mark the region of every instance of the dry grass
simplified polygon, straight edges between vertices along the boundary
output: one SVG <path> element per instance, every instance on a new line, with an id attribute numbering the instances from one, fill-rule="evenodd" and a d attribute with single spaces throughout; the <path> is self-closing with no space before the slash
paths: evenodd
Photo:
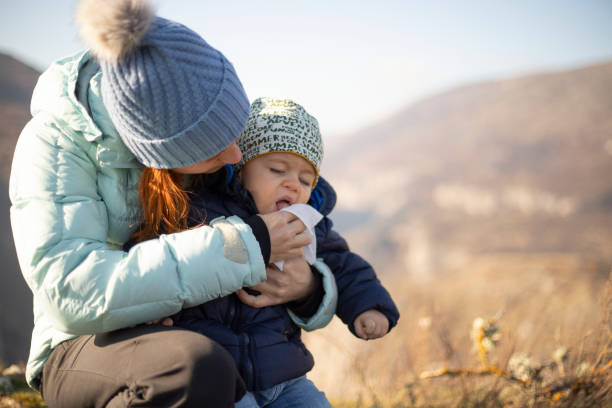
<path id="1" fill-rule="evenodd" d="M 14 364 L 6 368 L 0 363 L 0 377 L 1 381 L 0 390 L 0 408 L 45 408 L 46 406 L 39 393 L 29 388 L 25 380 L 25 366 L 23 363 L 19 364 Z"/>
<path id="2" fill-rule="evenodd" d="M 16 392 L 6 396 L 0 396 L 0 408 L 44 408 L 48 406 L 42 401 L 40 394 L 34 391 L 30 390 L 25 390 L 23 391 Z"/>
<path id="3" fill-rule="evenodd" d="M 341 322 L 335 321 L 325 330 L 307 334 L 306 341 L 315 355 L 316 365 L 310 377 L 323 389 L 336 407 L 499 407 L 503 406 L 556 407 L 585 407 L 612 406 L 612 316 L 612 281 L 602 276 L 601 265 L 579 255 L 550 253 L 546 254 L 495 254 L 473 258 L 459 269 L 449 271 L 435 278 L 423 279 L 396 276 L 383 281 L 390 290 L 402 313 L 399 325 L 385 338 L 372 342 L 363 342 L 352 337 Z"/>
<path id="4" fill-rule="evenodd" d="M 390 290 L 402 313 L 399 325 L 384 339 L 366 342 L 354 338 L 337 318 L 327 329 L 304 335 L 317 361 L 311 377 L 337 408 L 474 407 L 612 407 L 612 281 L 602 270 L 602 264 L 574 254 L 549 253 L 545 254 L 491 254 L 472 258 L 457 268 L 428 279 L 405 276 L 388 276 L 383 282 Z M 44 406 L 37 393 L 19 391 L 8 396 L 0 396 L 0 408 Z"/>

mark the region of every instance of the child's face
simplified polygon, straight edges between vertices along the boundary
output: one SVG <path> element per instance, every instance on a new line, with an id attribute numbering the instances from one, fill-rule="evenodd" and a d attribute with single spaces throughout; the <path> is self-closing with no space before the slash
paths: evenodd
<path id="1" fill-rule="evenodd" d="M 268 153 L 251 160 L 241 169 L 241 183 L 252 195 L 258 210 L 262 214 L 271 213 L 295 203 L 308 203 L 315 178 L 315 171 L 312 165 L 302 157 L 291 153 L 281 153 Z"/>

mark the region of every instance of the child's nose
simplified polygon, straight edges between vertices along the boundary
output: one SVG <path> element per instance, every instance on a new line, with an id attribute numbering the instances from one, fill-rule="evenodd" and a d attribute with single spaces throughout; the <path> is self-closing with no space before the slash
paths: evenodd
<path id="1" fill-rule="evenodd" d="M 293 191 L 299 191 L 300 185 L 299 180 L 297 176 L 289 173 L 285 179 L 285 183 L 284 183 L 286 187 L 287 188 Z"/>

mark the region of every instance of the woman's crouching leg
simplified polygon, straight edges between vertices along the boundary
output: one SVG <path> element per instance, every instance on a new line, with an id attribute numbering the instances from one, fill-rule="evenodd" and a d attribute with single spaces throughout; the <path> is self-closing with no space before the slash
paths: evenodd
<path id="1" fill-rule="evenodd" d="M 230 407 L 243 396 L 246 390 L 229 353 L 212 340 L 195 332 L 153 325 L 126 329 L 104 334 L 80 337 L 61 344 L 55 349 L 44 368 L 42 382 L 43 397 L 50 407 L 135 407 L 139 406 L 156 407 Z"/>

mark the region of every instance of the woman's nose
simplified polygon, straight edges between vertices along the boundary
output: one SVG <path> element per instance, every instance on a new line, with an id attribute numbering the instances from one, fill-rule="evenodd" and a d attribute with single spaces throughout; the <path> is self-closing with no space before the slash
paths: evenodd
<path id="1" fill-rule="evenodd" d="M 242 155 L 241 151 L 236 142 L 233 142 L 224 150 L 221 158 L 224 164 L 234 164 L 238 163 L 241 159 Z"/>

